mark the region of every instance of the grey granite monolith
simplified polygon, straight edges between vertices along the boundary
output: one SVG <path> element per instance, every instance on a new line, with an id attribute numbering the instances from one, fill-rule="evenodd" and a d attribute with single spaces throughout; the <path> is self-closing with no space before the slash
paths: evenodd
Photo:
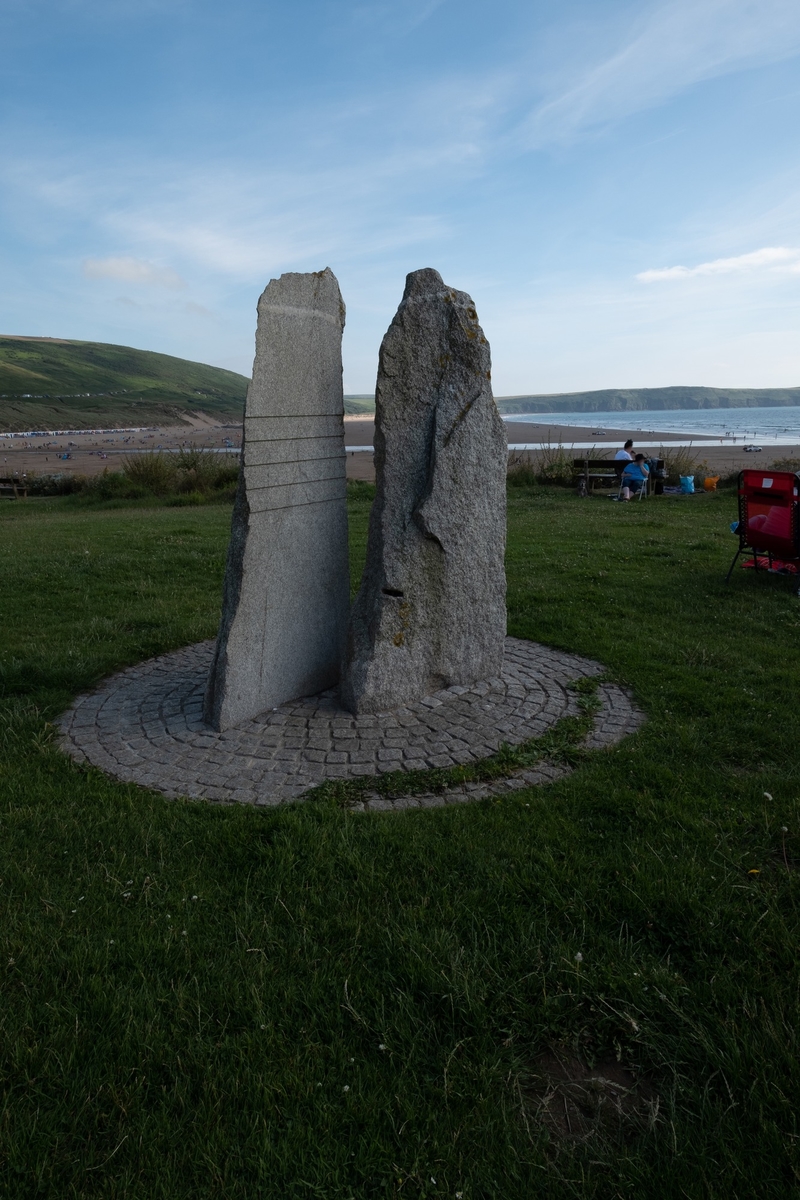
<path id="1" fill-rule="evenodd" d="M 290 273 L 270 282 L 259 300 L 254 369 L 246 400 L 240 479 L 235 502 L 223 593 L 223 613 L 205 699 L 205 720 L 217 730 L 224 730 L 294 698 L 313 694 L 337 683 L 347 628 L 349 585 L 341 346 L 345 309 L 335 275 L 329 269 L 316 273 Z"/>
<path id="2" fill-rule="evenodd" d="M 493 398 L 490 380 L 490 351 L 470 296 L 446 286 L 437 271 L 426 268 L 408 275 L 403 300 L 381 346 L 376 394 L 375 460 L 377 489 L 370 520 L 366 566 L 351 616 L 342 681 L 342 701 L 354 713 L 386 711 L 453 685 L 467 686 L 501 673 L 506 625 L 504 557 L 506 520 L 507 443 L 505 429 Z"/>

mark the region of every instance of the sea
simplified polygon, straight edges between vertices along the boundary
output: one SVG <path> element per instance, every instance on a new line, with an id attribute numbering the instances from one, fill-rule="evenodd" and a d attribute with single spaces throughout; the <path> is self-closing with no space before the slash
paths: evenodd
<path id="1" fill-rule="evenodd" d="M 503 417 L 506 422 L 588 428 L 599 431 L 621 429 L 646 433 L 654 432 L 680 434 L 695 445 L 734 444 L 792 445 L 800 444 L 800 406 L 745 408 L 595 412 L 576 412 L 508 414 Z"/>

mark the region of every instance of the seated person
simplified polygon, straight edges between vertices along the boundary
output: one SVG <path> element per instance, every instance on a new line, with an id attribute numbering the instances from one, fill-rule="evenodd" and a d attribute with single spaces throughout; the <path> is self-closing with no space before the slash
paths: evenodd
<path id="1" fill-rule="evenodd" d="M 638 495 L 646 485 L 649 475 L 649 470 L 643 454 L 638 453 L 632 462 L 625 466 L 622 477 L 622 500 L 630 501 L 632 495 Z"/>
<path id="2" fill-rule="evenodd" d="M 615 474 L 620 481 L 624 469 L 633 459 L 633 443 L 632 439 L 627 439 L 624 445 L 624 448 L 617 450 L 614 458 L 615 466 Z"/>

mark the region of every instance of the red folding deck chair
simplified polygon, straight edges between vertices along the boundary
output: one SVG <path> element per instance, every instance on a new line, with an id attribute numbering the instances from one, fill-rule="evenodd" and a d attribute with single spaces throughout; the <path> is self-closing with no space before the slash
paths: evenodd
<path id="1" fill-rule="evenodd" d="M 786 471 L 767 471 L 743 470 L 739 475 L 738 496 L 739 520 L 738 528 L 739 546 L 726 578 L 727 583 L 740 554 L 747 549 L 752 551 L 754 568 L 759 570 L 759 556 L 767 556 L 770 571 L 775 559 L 785 563 L 800 564 L 800 475 Z"/>

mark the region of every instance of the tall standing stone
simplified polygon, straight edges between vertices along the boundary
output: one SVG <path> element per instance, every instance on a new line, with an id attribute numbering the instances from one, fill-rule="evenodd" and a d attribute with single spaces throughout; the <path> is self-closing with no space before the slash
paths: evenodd
<path id="1" fill-rule="evenodd" d="M 205 700 L 205 720 L 218 730 L 226 729 L 290 699 L 315 693 L 337 683 L 348 621 L 349 583 L 341 346 L 345 309 L 335 275 L 328 269 L 318 273 L 286 274 L 270 282 L 259 300 L 254 370 L 246 401 L 240 480 L 234 508 L 223 595 L 223 614 Z"/>
<path id="2" fill-rule="evenodd" d="M 493 399 L 490 381 L 490 351 L 470 296 L 447 287 L 436 270 L 426 269 L 409 274 L 403 299 L 381 346 L 376 394 L 375 456 L 377 489 L 370 520 L 366 566 L 350 622 L 342 685 L 342 702 L 355 713 L 381 712 L 455 684 L 466 685 L 500 674 L 506 625 L 504 566 L 507 452 L 505 429 Z"/>

